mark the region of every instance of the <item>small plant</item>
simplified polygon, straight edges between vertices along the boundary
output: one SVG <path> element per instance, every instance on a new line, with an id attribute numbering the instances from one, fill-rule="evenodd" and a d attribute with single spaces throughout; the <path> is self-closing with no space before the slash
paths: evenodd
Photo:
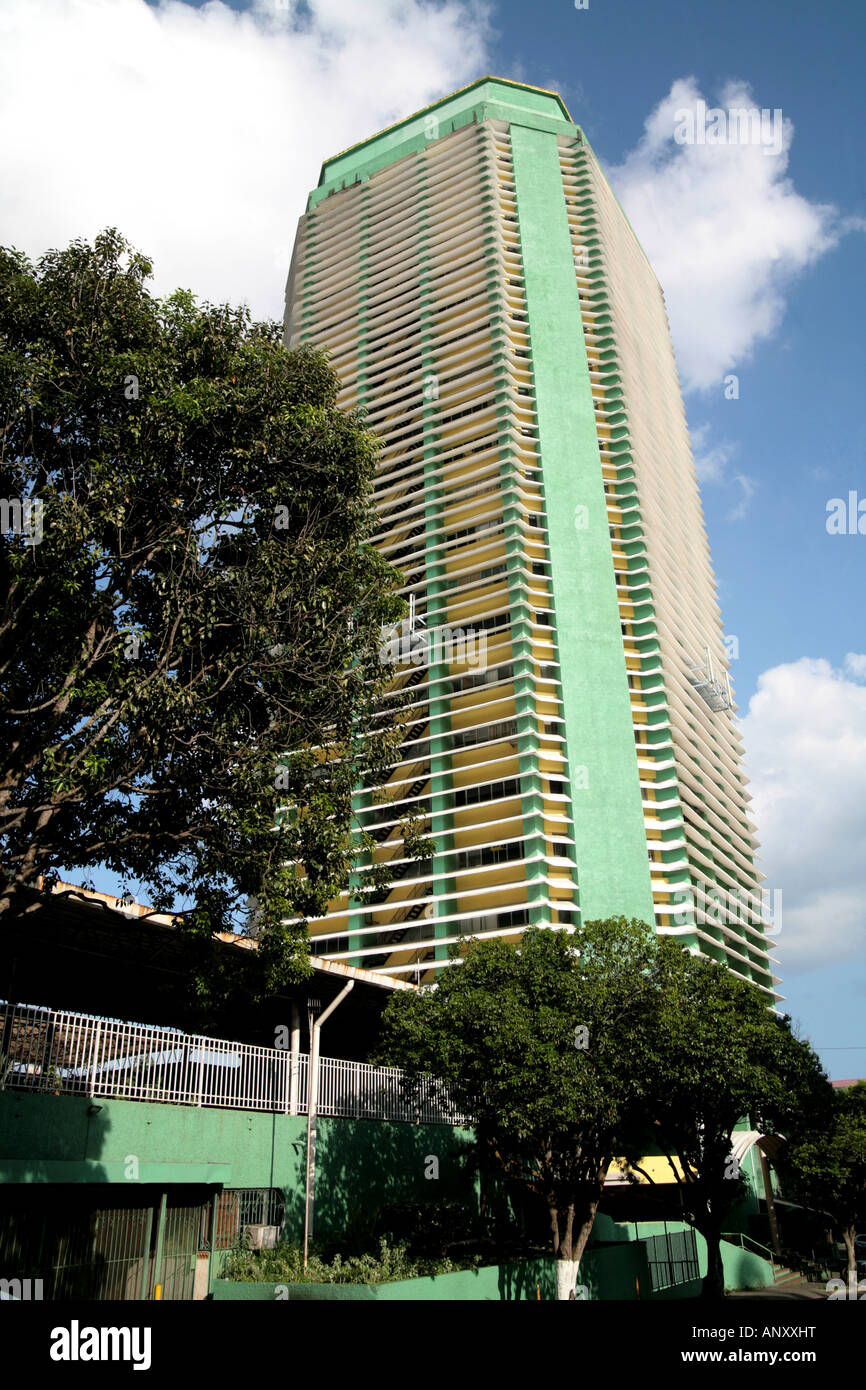
<path id="1" fill-rule="evenodd" d="M 306 1270 L 303 1266 L 303 1256 L 301 1248 L 285 1241 L 272 1250 L 249 1252 L 237 1245 L 227 1255 L 223 1273 L 225 1279 L 240 1282 L 374 1284 L 450 1273 L 460 1269 L 475 1268 L 480 1264 L 480 1255 L 456 1262 L 448 1258 L 415 1260 L 408 1255 L 408 1246 L 401 1244 L 390 1245 L 386 1239 L 381 1238 L 377 1253 L 344 1256 L 338 1253 L 328 1261 L 315 1251 L 310 1253 Z"/>
<path id="2" fill-rule="evenodd" d="M 40 1089 L 44 1091 L 59 1094 L 63 1087 L 63 1075 L 60 1067 L 52 1064 L 43 1069 L 42 1078 Z"/>

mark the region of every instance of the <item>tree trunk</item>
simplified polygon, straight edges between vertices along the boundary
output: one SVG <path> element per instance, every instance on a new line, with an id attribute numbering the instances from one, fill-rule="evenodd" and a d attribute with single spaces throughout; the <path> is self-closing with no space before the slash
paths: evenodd
<path id="1" fill-rule="evenodd" d="M 556 1296 L 558 1301 L 574 1301 L 577 1297 L 575 1293 L 581 1259 L 592 1228 L 598 1203 L 593 1201 L 586 1213 L 585 1218 L 575 1234 L 574 1228 L 575 1208 L 573 1203 L 567 1207 L 565 1229 L 560 1233 L 559 1213 L 555 1205 L 550 1206 L 551 1229 L 553 1236 L 554 1253 L 556 1257 Z"/>
<path id="2" fill-rule="evenodd" d="M 858 1287 L 858 1278 L 855 1243 L 856 1226 L 852 1225 L 844 1228 L 842 1234 L 847 1253 L 847 1282 L 849 1293 L 853 1289 L 855 1298 Z"/>
<path id="3" fill-rule="evenodd" d="M 700 1233 L 704 1236 L 707 1247 L 707 1273 L 702 1282 L 701 1299 L 718 1301 L 724 1297 L 724 1274 L 720 1244 L 721 1234 L 719 1230 L 714 1227 L 699 1229 Z"/>
<path id="4" fill-rule="evenodd" d="M 574 1294 L 579 1268 L 579 1259 L 560 1257 L 556 1260 L 556 1296 L 558 1301 L 570 1301 L 574 1298 Z"/>

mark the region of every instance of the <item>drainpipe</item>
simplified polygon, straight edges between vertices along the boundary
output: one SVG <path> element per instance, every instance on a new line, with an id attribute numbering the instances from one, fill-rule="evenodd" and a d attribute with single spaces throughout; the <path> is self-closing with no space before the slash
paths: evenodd
<path id="1" fill-rule="evenodd" d="M 167 1204 L 167 1192 L 164 1188 L 161 1193 L 157 1221 L 156 1246 L 153 1273 L 153 1299 L 159 1301 L 162 1297 L 163 1288 L 162 1281 L 162 1269 L 165 1235 Z"/>
<path id="2" fill-rule="evenodd" d="M 141 1275 L 138 1297 L 140 1301 L 147 1301 L 149 1280 L 151 1269 L 151 1242 L 154 1208 L 149 1206 L 146 1210 L 146 1222 L 142 1248 Z"/>
<path id="3" fill-rule="evenodd" d="M 207 1289 L 207 1297 L 211 1299 L 216 1271 L 217 1252 L 216 1248 L 218 1229 L 218 1216 L 220 1200 L 220 1192 L 215 1192 L 212 1199 L 209 1229 L 209 1251 Z"/>
<path id="4" fill-rule="evenodd" d="M 353 989 L 355 983 L 351 979 L 314 1023 L 310 1011 L 311 1037 L 309 1064 L 306 1167 L 304 1231 L 304 1271 L 307 1267 L 309 1242 L 313 1231 L 315 1172 L 316 1128 L 320 1064 L 320 1034 L 322 1026 Z"/>
<path id="5" fill-rule="evenodd" d="M 300 1054 L 300 1033 L 301 1027 L 299 1007 L 296 1002 L 292 1002 L 291 1007 L 290 1069 L 289 1115 L 298 1115 L 299 1068 Z"/>

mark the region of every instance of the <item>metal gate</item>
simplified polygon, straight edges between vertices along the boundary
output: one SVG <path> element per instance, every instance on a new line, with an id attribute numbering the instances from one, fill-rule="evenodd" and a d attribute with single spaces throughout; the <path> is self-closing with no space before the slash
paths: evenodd
<path id="1" fill-rule="evenodd" d="M 667 1289 L 699 1278 L 699 1263 L 694 1230 L 687 1229 L 683 1231 L 667 1232 L 642 1238 L 646 1247 L 652 1286 L 653 1290 Z"/>
<path id="2" fill-rule="evenodd" d="M 160 1284 L 160 1295 L 163 1300 L 177 1301 L 194 1299 L 196 1291 L 196 1274 L 200 1252 L 207 1251 L 212 1204 L 200 1205 L 172 1205 L 170 1199 L 164 1213 L 162 1246 L 158 1241 L 150 1265 L 149 1289 L 145 1297 L 154 1298 L 156 1283 Z"/>
<path id="3" fill-rule="evenodd" d="M 85 1299 L 104 1301 L 153 1300 L 158 1283 L 162 1300 L 189 1300 L 206 1292 L 206 1279 L 196 1279 L 200 1253 L 208 1253 L 213 1200 L 208 1197 L 190 1201 L 187 1194 L 154 1193 L 148 1205 L 126 1206 L 103 1190 L 98 1198 L 79 1189 L 62 1188 L 14 1190 L 10 1187 L 0 1191 L 0 1278 L 41 1280 L 42 1297 L 54 1301 Z"/>

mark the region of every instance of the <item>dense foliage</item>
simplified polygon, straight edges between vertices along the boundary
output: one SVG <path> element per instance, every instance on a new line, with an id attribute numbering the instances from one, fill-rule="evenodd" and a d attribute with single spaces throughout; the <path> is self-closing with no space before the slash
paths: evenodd
<path id="1" fill-rule="evenodd" d="M 707 1240 L 710 1261 L 703 1293 L 714 1298 L 723 1294 L 720 1241 L 727 1219 L 744 1193 L 744 1181 L 733 1149 L 735 1131 L 744 1119 L 764 1134 L 781 1133 L 807 1115 L 818 1116 L 828 1083 L 811 1049 L 792 1034 L 788 1021 L 770 1011 L 765 995 L 721 965 L 690 954 L 671 938 L 658 939 L 644 923 L 617 918 L 587 924 L 574 936 L 537 928 L 524 933 L 518 950 L 500 940 L 469 941 L 464 947 L 464 962 L 445 970 L 436 989 L 392 996 L 386 1011 L 380 1058 L 407 1067 L 415 1088 L 428 1071 L 445 1081 L 457 1105 L 473 1119 L 482 1156 L 543 1200 L 547 1207 L 552 1247 L 572 1286 L 611 1167 L 617 1162 L 634 1181 L 659 1182 L 642 1162 L 647 1155 L 667 1156 L 667 1181 L 679 1184 L 682 1213 Z"/>
<path id="2" fill-rule="evenodd" d="M 866 1231 L 866 1081 L 856 1085 L 831 1092 L 825 1124 L 819 1126 L 802 1124 L 792 1132 L 790 1145 L 785 1155 L 784 1170 L 786 1183 L 793 1195 L 817 1211 L 826 1214 L 841 1231 L 846 1248 L 849 1279 L 857 1286 L 857 1257 L 855 1249 L 855 1236 Z"/>
<path id="3" fill-rule="evenodd" d="M 305 917 L 319 913 L 348 879 L 353 788 L 376 781 L 393 756 L 395 729 L 375 717 L 387 670 L 379 661 L 380 629 L 404 611 L 393 591 L 397 575 L 370 546 L 375 441 L 357 416 L 337 408 L 338 381 L 321 352 L 285 350 L 277 323 L 252 323 L 246 310 L 198 303 L 184 291 L 159 301 L 145 288 L 152 266 L 113 230 L 30 262 L 15 250 L 0 250 L 0 603 L 0 758 L 1 914 L 38 910 L 37 882 L 63 871 L 79 880 L 100 865 L 147 895 L 155 910 L 184 909 L 187 928 L 205 944 L 232 922 L 259 936 L 261 988 L 305 971 Z"/>
<path id="4" fill-rule="evenodd" d="M 723 1274 L 719 1241 L 731 1213 L 744 1195 L 744 1179 L 732 1147 L 736 1128 L 744 1120 L 763 1135 L 784 1133 L 804 1115 L 818 1116 L 826 1094 L 827 1080 L 812 1049 L 793 1035 L 788 1018 L 773 1014 L 761 992 L 720 964 L 678 949 L 672 940 L 661 942 L 655 966 L 655 1022 L 645 1064 L 652 1077 L 652 1104 L 646 1110 L 647 1132 L 667 1157 L 669 1173 L 679 1186 L 683 1214 L 708 1241 L 708 1269 L 703 1294 L 715 1298 L 723 1293 Z"/>
<path id="5" fill-rule="evenodd" d="M 471 1115 L 485 1161 L 539 1196 L 547 1207 L 553 1253 L 568 1267 L 571 1284 L 593 1223 L 608 1168 L 618 1156 L 641 1151 L 634 1122 L 649 1079 L 636 1040 L 643 1032 L 652 1003 L 649 970 L 655 951 L 655 938 L 646 924 L 621 918 L 586 924 L 578 939 L 542 928 L 524 933 L 518 950 L 499 939 L 471 941 L 465 944 L 465 962 L 445 970 L 435 991 L 394 994 L 386 1012 L 380 1060 L 398 1062 L 416 1079 L 429 1070 L 446 1082 L 459 1108 Z"/>
<path id="6" fill-rule="evenodd" d="M 345 1256 L 338 1253 L 326 1258 L 317 1252 L 311 1252 L 305 1270 L 302 1247 L 281 1241 L 274 1249 L 253 1252 L 238 1248 L 228 1253 L 223 1271 L 223 1278 L 240 1282 L 290 1283 L 375 1284 L 407 1279 L 446 1274 L 462 1269 L 478 1268 L 479 1258 L 470 1256 L 456 1261 L 447 1256 L 435 1258 L 417 1258 L 412 1256 L 406 1244 L 391 1245 L 382 1237 L 377 1251 Z"/>

